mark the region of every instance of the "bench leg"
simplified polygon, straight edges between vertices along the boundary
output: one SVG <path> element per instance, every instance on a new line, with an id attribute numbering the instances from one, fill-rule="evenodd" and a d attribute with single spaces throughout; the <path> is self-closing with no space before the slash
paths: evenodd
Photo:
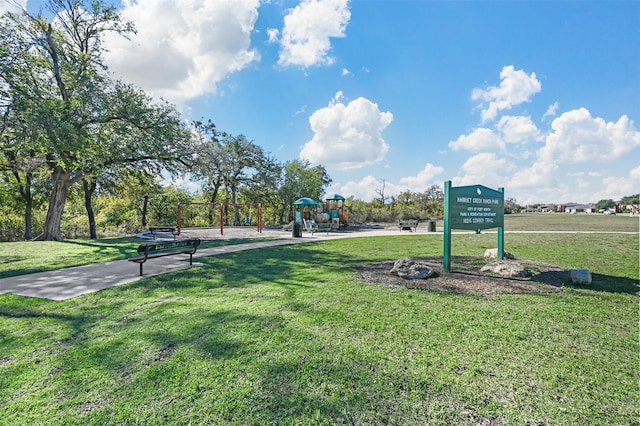
<path id="1" fill-rule="evenodd" d="M 141 261 L 139 264 L 139 272 L 140 276 L 143 276 L 143 264 Z"/>

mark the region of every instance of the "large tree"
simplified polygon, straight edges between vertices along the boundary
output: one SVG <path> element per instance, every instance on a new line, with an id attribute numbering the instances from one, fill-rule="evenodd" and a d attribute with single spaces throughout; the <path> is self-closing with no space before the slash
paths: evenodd
<path id="1" fill-rule="evenodd" d="M 234 204 L 238 203 L 241 193 L 245 202 L 261 202 L 269 193 L 274 191 L 281 167 L 275 159 L 271 157 L 256 143 L 247 139 L 244 135 L 235 136 L 224 132 L 218 132 L 213 123 L 195 122 L 195 127 L 199 136 L 199 142 L 197 152 L 197 166 L 194 170 L 194 177 L 203 182 L 203 191 L 211 203 L 215 203 L 221 190 L 225 190 L 229 197 L 227 201 Z M 233 221 L 236 225 L 240 224 L 240 217 L 239 208 L 235 207 Z"/>
<path id="2" fill-rule="evenodd" d="M 11 104 L 7 101 L 0 109 L 2 113 L 2 119 L 0 123 L 0 178 L 10 189 L 13 210 L 22 212 L 24 224 L 24 238 L 28 240 L 33 238 L 33 221 L 34 209 L 40 206 L 43 200 L 41 194 L 46 185 L 46 180 L 43 172 L 45 163 L 43 154 L 27 143 L 32 139 L 38 137 L 37 131 L 30 127 L 28 123 L 22 120 L 20 114 L 15 114 Z"/>
<path id="3" fill-rule="evenodd" d="M 37 136 L 26 141 L 23 149 L 40 154 L 49 171 L 51 182 L 51 191 L 44 232 L 44 239 L 61 240 L 60 226 L 68 191 L 72 185 L 85 179 L 85 187 L 90 194 L 94 182 L 103 171 L 117 164 L 129 164 L 138 167 L 155 167 L 187 162 L 190 158 L 189 134 L 175 109 L 167 104 L 155 105 L 148 96 L 141 91 L 128 85 L 112 80 L 102 59 L 103 51 L 101 39 L 105 32 L 114 31 L 125 35 L 134 28 L 122 19 L 114 7 L 97 0 L 49 0 L 47 6 L 53 18 L 47 19 L 40 15 L 5 15 L 0 23 L 0 75 L 1 97 L 25 120 Z"/>
<path id="4" fill-rule="evenodd" d="M 193 169 L 193 177 L 202 183 L 202 191 L 208 201 L 212 204 L 209 210 L 209 223 L 211 226 L 214 222 L 214 211 L 213 204 L 217 202 L 218 196 L 223 184 L 222 171 L 223 173 L 223 162 L 221 137 L 227 135 L 217 130 L 214 123 L 210 121 L 206 122 L 197 121 L 193 123 L 195 130 L 197 139 L 195 165 Z"/>

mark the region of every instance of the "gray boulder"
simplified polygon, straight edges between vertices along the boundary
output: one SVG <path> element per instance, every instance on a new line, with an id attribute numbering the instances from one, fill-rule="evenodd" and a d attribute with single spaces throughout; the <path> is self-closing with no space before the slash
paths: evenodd
<path id="1" fill-rule="evenodd" d="M 394 266 L 389 272 L 396 274 L 402 278 L 411 280 L 416 279 L 426 279 L 439 276 L 438 272 L 423 262 L 416 261 L 410 258 L 401 258 L 395 262 Z"/>
<path id="2" fill-rule="evenodd" d="M 592 277 L 590 271 L 586 269 L 575 269 L 570 271 L 570 278 L 574 284 L 589 285 L 592 283 Z"/>
<path id="3" fill-rule="evenodd" d="M 527 269 L 517 262 L 509 261 L 495 261 L 486 265 L 481 268 L 481 272 L 489 272 L 497 274 L 504 277 L 521 278 L 531 277 L 533 274 Z"/>
<path id="4" fill-rule="evenodd" d="M 490 258 L 497 259 L 498 257 L 498 250 L 499 249 L 496 248 L 492 249 L 487 249 L 484 254 L 485 259 L 486 258 Z M 511 253 L 507 251 L 503 251 L 503 258 L 506 259 L 515 259 L 514 255 Z"/>

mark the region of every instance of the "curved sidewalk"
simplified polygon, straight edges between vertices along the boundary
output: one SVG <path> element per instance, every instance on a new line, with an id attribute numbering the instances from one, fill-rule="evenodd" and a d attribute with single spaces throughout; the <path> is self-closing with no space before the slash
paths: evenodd
<path id="1" fill-rule="evenodd" d="M 11 294 L 20 296 L 41 298 L 59 301 L 98 291 L 103 289 L 136 281 L 140 279 L 165 273 L 189 268 L 188 257 L 178 255 L 147 260 L 144 265 L 144 276 L 140 278 L 138 265 L 125 259 L 103 263 L 87 265 L 5 278 L 0 279 L 0 294 Z M 336 238 L 377 235 L 398 235 L 398 232 L 386 232 L 378 231 L 348 233 L 334 232 L 327 234 L 317 232 L 314 236 L 306 235 L 302 238 L 285 237 L 281 239 L 242 244 L 220 246 L 198 250 L 194 255 L 194 259 L 221 254 L 284 245 L 313 242 Z M 193 265 L 199 265 L 195 260 Z"/>
<path id="2" fill-rule="evenodd" d="M 144 276 L 139 276 L 139 269 L 138 265 L 125 259 L 121 260 L 17 276 L 0 279 L 0 294 L 11 294 L 28 297 L 42 298 L 59 301 L 98 291 L 107 288 L 136 281 L 140 279 L 165 273 L 189 268 L 188 256 L 178 255 L 147 260 L 144 265 Z M 292 239 L 287 239 L 223 246 L 198 250 L 193 257 L 197 258 L 273 246 L 312 242 L 314 239 L 306 238 Z M 193 265 L 199 265 L 195 260 Z"/>

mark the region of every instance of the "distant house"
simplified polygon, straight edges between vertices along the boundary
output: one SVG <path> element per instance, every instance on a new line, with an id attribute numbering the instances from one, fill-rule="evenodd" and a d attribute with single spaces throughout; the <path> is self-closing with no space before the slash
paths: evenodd
<path id="1" fill-rule="evenodd" d="M 618 203 L 615 207 L 615 211 L 618 213 L 627 212 L 631 213 L 633 215 L 638 215 L 639 210 L 639 206 L 637 205 L 629 204 L 625 205 Z"/>
<path id="2" fill-rule="evenodd" d="M 575 213 L 593 213 L 595 210 L 595 206 L 596 205 L 592 204 L 567 203 L 558 205 L 558 212 Z"/>

